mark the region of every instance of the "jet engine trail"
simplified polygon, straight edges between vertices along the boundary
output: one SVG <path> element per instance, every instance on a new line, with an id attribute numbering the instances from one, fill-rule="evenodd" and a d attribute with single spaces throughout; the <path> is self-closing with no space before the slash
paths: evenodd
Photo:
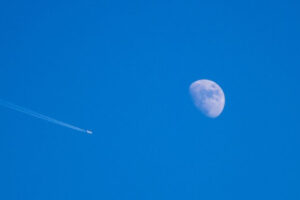
<path id="1" fill-rule="evenodd" d="M 38 118 L 55 124 L 72 129 L 76 131 L 83 132 L 83 133 L 92 134 L 92 131 L 90 130 L 86 130 L 72 125 L 55 119 L 41 114 L 31 110 L 14 104 L 0 99 L 0 106 L 2 106 L 10 109 L 13 110 L 26 114 L 30 116 Z"/>

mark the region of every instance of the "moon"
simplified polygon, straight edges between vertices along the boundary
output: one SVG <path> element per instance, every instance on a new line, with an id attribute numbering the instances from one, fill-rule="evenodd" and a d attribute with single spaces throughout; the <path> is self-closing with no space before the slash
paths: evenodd
<path id="1" fill-rule="evenodd" d="M 213 81 L 204 79 L 200 80 L 198 80 L 192 83 L 189 88 L 190 93 L 194 103 L 197 108 L 206 116 L 211 118 L 215 118 L 219 116 L 222 112 L 224 108 L 225 104 L 225 97 L 224 93 L 222 89 L 218 84 Z"/>

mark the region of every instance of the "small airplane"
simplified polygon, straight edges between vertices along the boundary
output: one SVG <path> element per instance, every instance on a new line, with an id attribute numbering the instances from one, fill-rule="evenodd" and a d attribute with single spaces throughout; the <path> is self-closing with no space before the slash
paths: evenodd
<path id="1" fill-rule="evenodd" d="M 86 133 L 90 134 L 94 133 L 90 130 L 86 130 Z"/>

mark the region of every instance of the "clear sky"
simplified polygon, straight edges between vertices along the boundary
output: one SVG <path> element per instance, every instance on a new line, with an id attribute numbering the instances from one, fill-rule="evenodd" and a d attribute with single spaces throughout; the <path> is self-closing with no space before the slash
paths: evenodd
<path id="1" fill-rule="evenodd" d="M 23 0 L 1 0 L 0 5 L 0 98 L 86 129 L 94 130 L 94 135 L 84 134 L 62 127 L 4 108 L 0 107 L 0 200 L 75 200 L 80 199 L 127 200 L 200 200 L 218 200 L 223 199 L 236 200 L 271 199 L 300 200 L 300 130 L 299 126 L 300 46 L 300 2 L 295 0 L 279 1 L 223 1 L 219 0 L 205 1 L 173 1 L 155 0 L 147 1 L 49 0 L 45 1 Z M 205 117 L 194 107 L 188 92 L 189 86 L 193 81 L 204 78 L 216 81 L 224 90 L 226 97 L 225 110 L 216 120 Z"/>

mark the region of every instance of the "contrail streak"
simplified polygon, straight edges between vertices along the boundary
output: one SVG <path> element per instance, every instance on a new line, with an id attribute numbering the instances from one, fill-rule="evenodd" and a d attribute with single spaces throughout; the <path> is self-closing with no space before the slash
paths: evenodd
<path id="1" fill-rule="evenodd" d="M 0 106 L 2 106 L 10 109 L 13 110 L 38 118 L 55 124 L 72 129 L 76 131 L 83 132 L 83 133 L 92 134 L 92 131 L 83 129 L 72 125 L 55 119 L 41 114 L 31 110 L 14 104 L 0 99 Z"/>

